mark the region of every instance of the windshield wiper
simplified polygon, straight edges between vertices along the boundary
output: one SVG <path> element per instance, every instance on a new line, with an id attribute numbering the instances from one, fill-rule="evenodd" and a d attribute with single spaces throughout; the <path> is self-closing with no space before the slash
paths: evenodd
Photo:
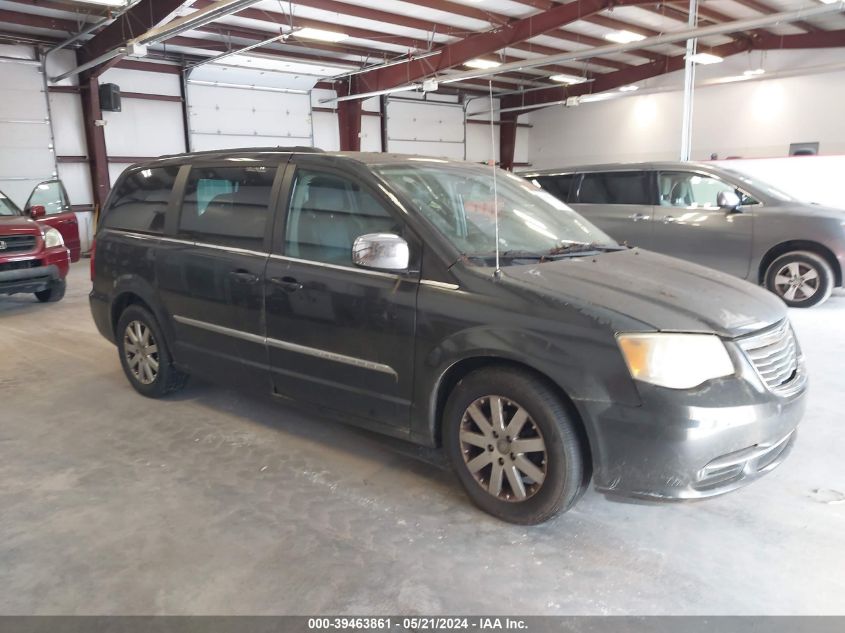
<path id="1" fill-rule="evenodd" d="M 571 242 L 551 249 L 547 252 L 547 256 L 553 257 L 555 256 L 581 254 L 596 252 L 606 252 L 620 250 L 625 247 L 617 245 L 602 244 L 597 242 Z"/>

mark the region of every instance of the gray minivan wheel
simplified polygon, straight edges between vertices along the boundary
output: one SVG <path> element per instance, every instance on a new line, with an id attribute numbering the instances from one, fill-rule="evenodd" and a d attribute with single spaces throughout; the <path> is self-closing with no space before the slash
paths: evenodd
<path id="1" fill-rule="evenodd" d="M 572 412 L 548 384 L 528 373 L 503 367 L 494 367 L 472 372 L 459 381 L 446 403 L 443 421 L 443 441 L 453 467 L 472 501 L 483 510 L 505 521 L 520 524 L 535 524 L 543 522 L 573 506 L 586 487 L 584 449 Z"/>
<path id="2" fill-rule="evenodd" d="M 806 308 L 821 304 L 830 296 L 835 281 L 833 271 L 825 259 L 811 251 L 794 251 L 780 256 L 769 265 L 765 277 L 766 288 L 777 295 L 790 307 Z"/>
<path id="3" fill-rule="evenodd" d="M 144 396 L 158 398 L 182 389 L 188 381 L 188 375 L 175 368 L 160 327 L 154 316 L 146 309 L 138 305 L 130 305 L 120 316 L 115 333 L 121 365 L 127 378 L 134 389 Z"/>

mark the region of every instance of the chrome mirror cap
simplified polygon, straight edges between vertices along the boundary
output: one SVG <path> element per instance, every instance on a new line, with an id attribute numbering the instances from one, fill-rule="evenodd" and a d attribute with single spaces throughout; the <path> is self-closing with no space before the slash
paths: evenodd
<path id="1" fill-rule="evenodd" d="M 368 268 L 389 271 L 404 271 L 408 269 L 409 263 L 409 248 L 407 242 L 397 235 L 385 233 L 374 233 L 360 236 L 355 239 L 352 248 L 352 258 L 355 265 Z"/>
<path id="2" fill-rule="evenodd" d="M 720 208 L 735 209 L 740 206 L 740 198 L 734 191 L 722 191 L 717 194 L 717 203 Z"/>

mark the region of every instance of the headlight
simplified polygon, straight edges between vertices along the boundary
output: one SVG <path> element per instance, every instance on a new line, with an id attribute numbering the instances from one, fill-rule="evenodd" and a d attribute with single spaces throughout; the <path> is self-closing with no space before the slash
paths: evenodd
<path id="1" fill-rule="evenodd" d="M 650 333 L 648 334 L 621 334 L 617 336 L 618 343 L 632 377 L 638 380 L 665 387 L 677 389 L 687 389 L 695 387 L 710 379 L 732 375 L 735 370 L 730 357 L 722 341 L 715 335 L 699 334 Z"/>
<path id="2" fill-rule="evenodd" d="M 50 228 L 45 231 L 44 236 L 45 244 L 45 248 L 51 248 L 65 245 L 61 234 L 56 228 Z"/>

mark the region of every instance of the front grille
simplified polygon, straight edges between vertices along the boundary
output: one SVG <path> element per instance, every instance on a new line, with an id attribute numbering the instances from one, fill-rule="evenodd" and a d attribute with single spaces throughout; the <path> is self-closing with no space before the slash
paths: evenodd
<path id="1" fill-rule="evenodd" d="M 14 235 L 12 236 L 0 236 L 0 255 L 12 253 L 25 252 L 35 250 L 36 246 L 36 235 Z"/>
<path id="2" fill-rule="evenodd" d="M 41 260 L 24 260 L 22 261 L 17 261 L 0 263 L 0 272 L 8 271 L 12 270 L 29 269 L 41 266 Z"/>
<path id="3" fill-rule="evenodd" d="M 768 388 L 773 392 L 785 395 L 793 391 L 799 379 L 799 353 L 797 341 L 787 319 L 773 328 L 750 336 L 737 341 L 755 368 L 758 374 Z"/>

